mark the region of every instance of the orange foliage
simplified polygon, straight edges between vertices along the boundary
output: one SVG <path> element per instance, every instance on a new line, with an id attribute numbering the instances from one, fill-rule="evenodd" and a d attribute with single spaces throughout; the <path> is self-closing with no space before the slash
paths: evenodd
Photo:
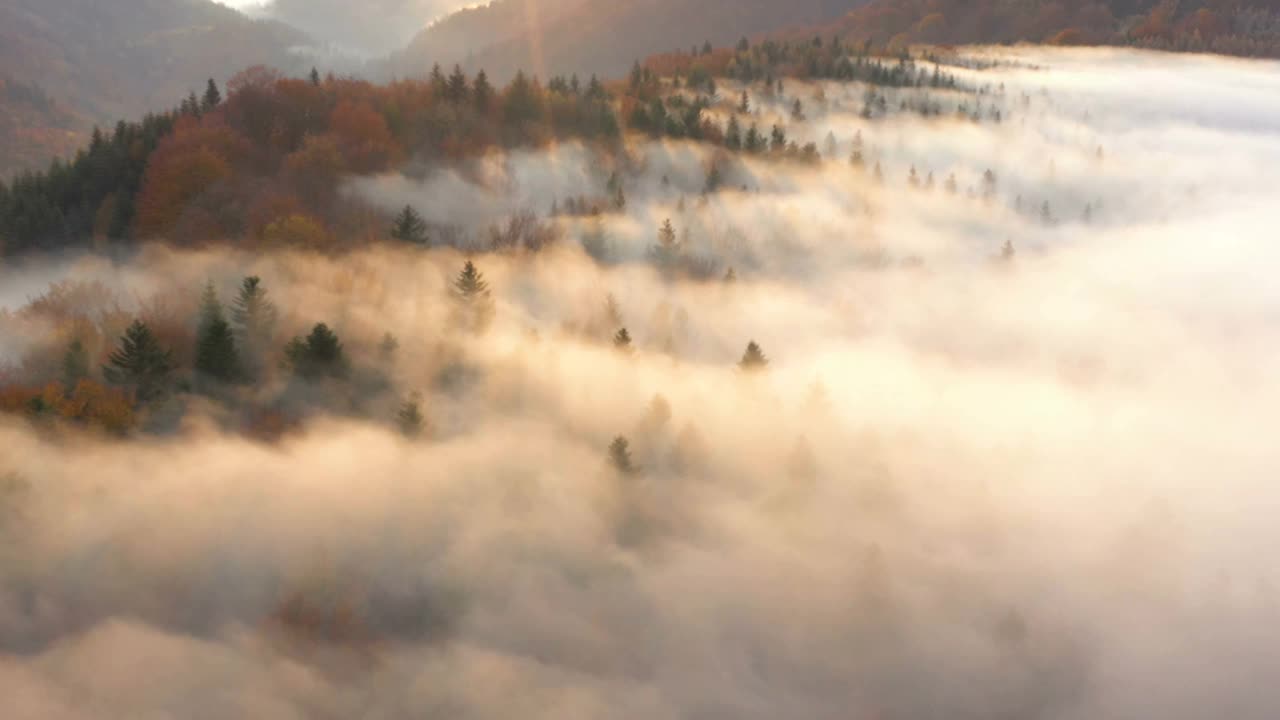
<path id="1" fill-rule="evenodd" d="M 142 238 L 163 236 L 172 232 L 191 204 L 214 185 L 231 177 L 235 166 L 251 153 L 247 143 L 227 126 L 210 121 L 204 123 L 188 117 L 180 121 L 173 134 L 163 140 L 149 160 L 137 202 L 135 233 Z M 188 238 L 171 238 L 179 243 Z"/>
<path id="2" fill-rule="evenodd" d="M 68 394 L 60 383 L 51 383 L 41 388 L 10 386 L 0 388 L 0 412 L 23 415 L 31 418 L 44 417 L 55 418 L 112 433 L 121 434 L 128 432 L 134 425 L 135 417 L 132 402 L 124 393 L 116 389 L 106 387 L 91 380 L 80 380 L 73 392 Z"/>
<path id="3" fill-rule="evenodd" d="M 343 100 L 334 109 L 330 119 L 330 130 L 343 154 L 347 167 L 355 173 L 365 174 L 386 170 L 398 159 L 399 151 L 383 116 L 366 102 Z"/>

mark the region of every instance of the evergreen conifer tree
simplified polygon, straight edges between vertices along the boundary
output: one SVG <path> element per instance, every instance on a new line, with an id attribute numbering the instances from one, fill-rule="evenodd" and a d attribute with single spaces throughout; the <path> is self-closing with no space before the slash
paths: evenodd
<path id="1" fill-rule="evenodd" d="M 472 100 L 477 110 L 482 113 L 487 112 L 492 102 L 494 95 L 494 90 L 488 79 L 486 72 L 481 69 L 477 74 L 473 84 L 472 93 Z"/>
<path id="2" fill-rule="evenodd" d="M 222 306 L 217 297 L 213 284 L 209 282 L 203 294 L 200 323 L 197 332 L 195 359 L 195 370 L 202 375 L 223 382 L 228 382 L 236 378 L 240 371 L 239 357 L 231 327 L 225 317 Z"/>
<path id="3" fill-rule="evenodd" d="M 202 99 L 202 108 L 204 112 L 210 111 L 220 105 L 222 101 L 221 93 L 215 81 L 211 77 L 208 81 L 206 89 Z"/>
<path id="4" fill-rule="evenodd" d="M 298 376 L 308 380 L 315 380 L 325 378 L 345 378 L 350 370 L 343 346 L 337 335 L 324 322 L 314 326 L 310 334 L 305 338 L 298 337 L 291 341 L 285 351 L 286 359 L 293 370 Z"/>
<path id="5" fill-rule="evenodd" d="M 89 375 L 89 357 L 86 349 L 81 339 L 77 338 L 71 342 L 63 356 L 62 365 L 62 381 L 65 391 L 69 393 L 73 392 L 81 380 L 86 379 Z"/>
<path id="6" fill-rule="evenodd" d="M 740 369 L 746 372 L 760 372 L 767 368 L 769 361 L 763 352 L 760 346 L 755 341 L 751 341 L 738 365 Z"/>
<path id="7" fill-rule="evenodd" d="M 398 429 L 406 438 L 415 439 L 421 436 L 426 428 L 426 421 L 421 411 L 421 406 L 422 397 L 418 393 L 414 393 L 402 403 L 398 410 L 396 420 Z"/>
<path id="8" fill-rule="evenodd" d="M 457 321 L 463 328 L 473 332 L 483 332 L 491 322 L 494 311 L 494 304 L 488 283 L 472 261 L 468 260 L 453 284 L 452 293 L 457 309 Z"/>
<path id="9" fill-rule="evenodd" d="M 243 279 L 241 287 L 232 307 L 232 320 L 235 338 L 240 352 L 243 370 L 256 374 L 262 370 L 266 356 L 274 336 L 278 313 L 259 277 L 251 276 Z"/>
<path id="10" fill-rule="evenodd" d="M 617 436 L 610 445 L 608 451 L 609 462 L 615 471 L 622 475 L 630 475 L 635 474 L 636 470 L 631 454 L 629 441 L 624 436 Z"/>
<path id="11" fill-rule="evenodd" d="M 617 331 L 613 339 L 613 345 L 615 349 L 624 354 L 630 354 L 633 350 L 632 339 L 627 329 L 624 327 Z"/>
<path id="12" fill-rule="evenodd" d="M 103 369 L 104 376 L 111 383 L 127 387 L 135 391 L 139 402 L 147 402 L 161 396 L 166 390 L 165 385 L 175 367 L 169 350 L 164 349 L 143 321 L 135 319 L 121 339 L 120 347 L 109 356 L 109 362 Z"/>
<path id="13" fill-rule="evenodd" d="M 395 219 L 390 232 L 391 237 L 399 241 L 422 246 L 429 245 L 429 240 L 426 223 L 412 206 L 406 205 Z"/>

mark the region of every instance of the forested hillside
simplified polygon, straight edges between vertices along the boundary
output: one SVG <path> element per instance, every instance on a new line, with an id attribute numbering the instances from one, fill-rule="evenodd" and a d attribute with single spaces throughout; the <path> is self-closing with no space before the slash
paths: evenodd
<path id="1" fill-rule="evenodd" d="M 874 0 L 833 22 L 780 32 L 776 36 L 795 38 L 816 34 L 895 48 L 911 44 L 954 44 L 1026 42 L 1071 45 L 1115 45 L 1179 51 L 1206 52 L 1255 57 L 1280 57 L 1280 3 L 1275 0 L 1092 0 L 984 0 L 976 3 L 956 0 Z"/>
<path id="2" fill-rule="evenodd" d="M 705 141 L 728 151 L 810 162 L 820 158 L 816 143 L 802 147 L 787 137 L 786 122 L 751 121 L 740 96 L 718 91 L 717 78 L 759 85 L 766 98 L 781 97 L 785 77 L 827 78 L 876 86 L 953 88 L 954 80 L 936 65 L 918 66 L 906 56 L 876 57 L 838 44 L 770 44 L 674 53 L 634 66 L 627 80 L 605 83 L 596 77 L 554 76 L 544 85 L 521 72 L 504 88 L 495 87 L 483 71 L 473 77 L 456 67 L 447 75 L 438 67 L 426 78 L 383 85 L 331 77 L 288 78 L 261 66 L 233 77 L 225 101 L 215 81 L 177 110 L 95 134 L 87 150 L 70 163 L 57 163 L 46 173 L 20 175 L 8 188 L 0 184 L 0 236 L 10 253 L 163 239 L 181 247 L 217 242 L 304 246 L 325 250 L 357 247 L 386 237 L 387 219 L 340 190 L 349 179 L 392 171 L 429 172 L 499 149 L 543 147 L 557 140 L 579 139 L 619 154 L 625 132 Z M 574 212 L 597 213 L 623 203 L 612 183 L 593 198 L 572 206 Z M 880 96 L 872 92 L 864 109 L 868 117 L 887 111 Z M 788 107 L 791 121 L 803 121 L 805 98 Z M 713 191 L 724 181 L 709 167 L 706 187 Z M 909 109 L 926 115 L 940 110 L 912 103 Z"/>
<path id="3" fill-rule="evenodd" d="M 15 91 L 0 92 L 0 177 L 7 177 L 17 170 L 43 166 L 53 156 L 65 154 L 68 131 L 83 145 L 93 124 L 112 125 L 118 120 L 138 117 L 142 112 L 162 110 L 191 90 L 199 91 L 204 78 L 212 76 L 224 79 L 252 64 L 267 64 L 288 69 L 303 61 L 291 55 L 288 49 L 305 41 L 302 35 L 278 23 L 253 21 L 212 0 L 0 0 L 0 72 L 7 76 L 6 86 L 35 89 L 53 110 L 33 112 L 29 95 L 15 97 Z"/>
<path id="4" fill-rule="evenodd" d="M 860 4 L 862 0 L 795 0 L 787 3 L 774 0 L 646 0 L 642 2 L 616 2 L 612 0 L 499 0 L 488 5 L 459 12 L 428 28 L 394 59 L 393 67 L 402 74 L 421 72 L 436 62 L 447 65 L 462 63 L 471 70 L 485 68 L 496 78 L 510 78 L 518 68 L 544 76 L 563 73 L 615 75 L 624 72 L 634 59 L 663 51 L 699 46 L 708 41 L 718 46 L 734 43 L 738 38 L 798 24 L 808 24 L 834 19 Z"/>

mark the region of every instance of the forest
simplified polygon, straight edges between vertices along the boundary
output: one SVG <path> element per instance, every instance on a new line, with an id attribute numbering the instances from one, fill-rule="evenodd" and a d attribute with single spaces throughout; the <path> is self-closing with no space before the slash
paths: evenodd
<path id="1" fill-rule="evenodd" d="M 702 44 L 641 59 L 620 77 L 517 74 L 503 84 L 457 66 L 382 85 L 317 69 L 297 78 L 259 65 L 176 101 L 174 109 L 99 130 L 75 157 L 0 188 L 0 686 L 10 717 L 513 718 L 1200 718 L 1226 708 L 1242 720 L 1270 718 L 1280 698 L 1250 671 L 1279 663 L 1277 575 L 1258 550 L 1274 546 L 1277 384 L 1272 189 L 1280 180 L 1280 83 L 1273 63 L 1125 48 L 926 48 L 811 35 Z"/>

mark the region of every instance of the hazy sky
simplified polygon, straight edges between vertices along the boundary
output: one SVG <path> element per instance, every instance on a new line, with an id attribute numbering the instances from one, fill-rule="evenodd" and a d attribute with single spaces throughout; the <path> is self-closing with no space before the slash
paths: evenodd
<path id="1" fill-rule="evenodd" d="M 344 0 L 219 0 L 224 4 L 252 14 L 268 14 L 300 28 L 319 40 L 366 55 L 384 55 L 405 45 L 420 29 L 441 16 L 472 3 L 465 0 L 371 0 L 355 3 Z"/>

